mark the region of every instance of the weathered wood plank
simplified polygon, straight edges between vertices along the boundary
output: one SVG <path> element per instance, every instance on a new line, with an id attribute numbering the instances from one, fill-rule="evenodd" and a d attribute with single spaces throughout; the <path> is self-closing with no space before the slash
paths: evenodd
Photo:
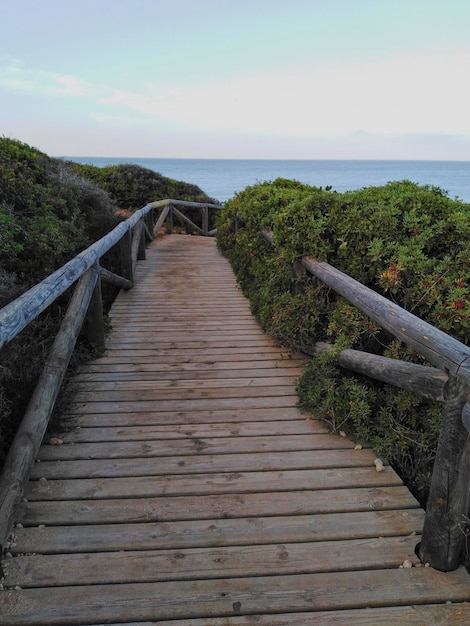
<path id="1" fill-rule="evenodd" d="M 73 404 L 70 410 L 75 414 L 97 413 L 101 411 L 104 413 L 108 412 L 112 413 L 142 411 L 207 411 L 225 409 L 235 410 L 240 409 L 250 410 L 260 408 L 273 408 L 292 407 L 298 400 L 296 395 L 283 394 L 275 397 L 260 396 L 256 397 L 211 398 L 177 399 L 169 400 L 154 398 L 149 400 L 121 401 L 90 401 Z"/>
<path id="2" fill-rule="evenodd" d="M 203 495 L 229 493 L 244 493 L 297 490 L 304 488 L 313 489 L 325 489 L 392 486 L 401 482 L 391 468 L 385 468 L 383 472 L 377 472 L 374 466 L 364 467 L 305 470 L 301 469 L 296 470 L 210 473 L 193 475 L 145 476 L 118 478 L 92 478 L 76 480 L 46 480 L 30 481 L 24 495 L 29 500 L 58 500 L 81 499 L 132 498 L 158 496 Z"/>
<path id="3" fill-rule="evenodd" d="M 159 411 L 116 413 L 92 413 L 75 415 L 70 411 L 65 424 L 73 423 L 74 426 L 92 427 L 103 426 L 139 426 L 169 424 L 189 426 L 201 422 L 202 415 L 205 423 L 259 422 L 261 421 L 272 422 L 292 419 L 296 420 L 305 416 L 293 406 L 276 408 L 225 409 L 204 410 L 204 412 L 172 411 Z"/>
<path id="4" fill-rule="evenodd" d="M 119 375 L 130 376 L 137 374 L 141 381 L 144 374 L 152 374 L 161 379 L 164 374 L 183 376 L 187 373 L 196 375 L 202 372 L 205 376 L 209 371 L 214 378 L 220 372 L 225 376 L 233 372 L 234 377 L 245 375 L 260 376 L 266 371 L 269 376 L 277 373 L 286 374 L 292 370 L 297 373 L 301 374 L 301 365 L 295 361 L 287 359 L 275 361 L 268 357 L 262 359 L 263 355 L 258 355 L 259 357 L 248 362 L 236 360 L 217 361 L 207 356 L 198 361 L 164 362 L 152 360 L 142 361 L 128 356 L 126 361 L 116 362 L 108 358 L 85 364 L 80 367 L 74 380 L 95 380 L 101 376 L 115 375 L 119 381 Z"/>
<path id="5" fill-rule="evenodd" d="M 181 332 L 186 332 L 189 336 L 194 335 L 203 340 L 207 338 L 214 339 L 221 338 L 231 340 L 241 338 L 250 339 L 259 337 L 259 329 L 255 328 L 239 328 L 213 329 L 206 327 L 203 329 L 192 328 L 189 322 L 187 328 L 183 329 L 175 328 L 171 330 L 164 328 L 160 329 L 157 323 L 154 328 L 144 328 L 137 330 L 135 328 L 126 330 L 121 327 L 120 331 L 113 332 L 110 338 L 110 343 L 115 343 L 121 341 L 128 343 L 143 341 L 140 337 L 145 338 L 153 338 L 157 341 L 163 338 L 172 341 L 178 341 L 181 337 Z"/>
<path id="6" fill-rule="evenodd" d="M 134 332 L 144 331 L 161 330 L 169 331 L 182 330 L 191 330 L 221 332 L 229 330 L 239 330 L 244 329 L 259 332 L 259 324 L 250 316 L 249 312 L 242 316 L 241 315 L 234 317 L 232 313 L 226 313 L 223 319 L 212 320 L 205 317 L 198 317 L 192 313 L 182 317 L 170 318 L 166 320 L 162 318 L 160 310 L 158 315 L 137 318 L 126 316 L 121 316 L 117 325 L 113 327 L 113 335 L 125 332 L 127 327 L 127 331 Z M 227 323 L 236 318 L 236 329 L 230 329 Z M 133 322 L 139 321 L 138 330 Z M 113 314 L 111 318 L 113 322 L 116 316 Z"/>
<path id="7" fill-rule="evenodd" d="M 176 348 L 176 343 L 179 350 L 210 350 L 218 348 L 230 348 L 247 347 L 253 349 L 260 347 L 266 347 L 271 349 L 271 345 L 268 339 L 263 337 L 249 338 L 226 338 L 213 339 L 207 338 L 182 341 L 177 338 L 166 338 L 164 337 L 157 341 L 127 341 L 124 339 L 117 341 L 108 340 L 107 345 L 107 350 L 111 351 L 116 350 L 148 350 L 155 351 Z"/>
<path id="8" fill-rule="evenodd" d="M 204 496 L 158 497 L 133 499 L 64 501 L 57 501 L 53 503 L 37 501 L 22 503 L 20 511 L 20 517 L 25 526 L 95 524 L 152 521 L 166 521 L 267 516 L 333 513 L 347 513 L 355 511 L 415 509 L 419 507 L 418 503 L 404 486 L 366 488 L 326 490 L 310 490 L 248 494 L 224 494 Z"/>
<path id="9" fill-rule="evenodd" d="M 137 378 L 141 381 L 153 381 L 161 383 L 165 381 L 191 381 L 196 385 L 201 381 L 210 379 L 220 385 L 220 380 L 224 380 L 236 378 L 269 378 L 278 375 L 282 377 L 299 377 L 301 372 L 293 363 L 291 367 L 264 367 L 262 362 L 252 362 L 249 367 L 243 369 L 237 368 L 237 363 L 229 363 L 227 368 L 208 365 L 202 367 L 195 364 L 187 364 L 186 368 L 181 367 L 179 371 L 175 364 L 155 364 L 154 369 L 145 370 L 144 366 L 129 364 L 125 366 L 118 364 L 114 366 L 103 366 L 97 371 L 93 372 L 83 368 L 80 374 L 74 375 L 74 383 L 93 382 L 120 382 L 133 381 Z"/>
<path id="10" fill-rule="evenodd" d="M 177 439 L 191 437 L 230 437 L 261 436 L 266 433 L 267 427 L 265 423 L 247 422 L 234 422 L 230 424 L 218 423 L 184 425 L 167 425 L 130 427 L 101 427 L 89 428 L 81 427 L 71 431 L 57 434 L 60 439 L 68 443 L 124 441 L 130 441 L 160 439 Z M 302 419 L 297 420 L 275 421 L 269 431 L 272 436 L 320 433 L 328 433 L 327 428 L 318 421 Z"/>
<path id="11" fill-rule="evenodd" d="M 410 626 L 435 626 L 439 625 L 454 626 L 464 626 L 470 622 L 470 604 L 465 603 L 449 604 L 436 604 L 357 609 L 336 611 L 322 611 L 273 614 L 260 614 L 230 617 L 202 618 L 175 620 L 167 620 L 164 626 L 315 626 L 396 626 L 401 623 Z M 126 624 L 111 624 L 108 626 L 151 626 L 157 622 L 126 622 Z"/>
<path id="12" fill-rule="evenodd" d="M 213 548 L 194 548 L 178 550 L 130 551 L 99 553 L 52 555 L 22 555 L 8 560 L 5 570 L 5 585 L 27 587 L 104 584 L 237 577 L 374 569 L 398 568 L 406 559 L 415 565 L 421 563 L 415 554 L 416 536 L 402 537 L 385 537 L 355 540 L 301 543 L 292 543 Z"/>
<path id="13" fill-rule="evenodd" d="M 197 400 L 239 399 L 242 394 L 245 402 L 255 398 L 281 398 L 285 396 L 291 397 L 295 392 L 295 379 L 282 382 L 276 387 L 273 380 L 272 384 L 262 385 L 253 384 L 244 386 L 240 384 L 226 385 L 214 384 L 207 386 L 181 385 L 181 389 L 176 385 L 166 384 L 162 386 L 144 381 L 141 385 L 103 383 L 103 389 L 98 385 L 92 390 L 83 389 L 80 385 L 74 396 L 75 403 L 114 402 L 125 402 L 130 403 L 137 402 L 159 401 L 163 399 L 167 401 L 176 400 L 184 395 L 186 401 Z"/>
<path id="14" fill-rule="evenodd" d="M 160 474 L 178 474 L 216 472 L 264 471 L 263 472 L 299 469 L 316 469 L 372 466 L 376 455 L 370 450 L 355 451 L 353 455 L 342 450 L 318 450 L 316 451 L 284 452 L 281 456 L 263 452 L 240 454 L 208 455 L 200 456 L 176 456 L 146 459 L 141 458 L 108 460 L 90 460 L 82 459 L 75 461 L 63 460 L 35 463 L 30 477 L 35 480 L 42 478 L 56 479 L 112 477 L 137 476 L 154 476 Z"/>
<path id="15" fill-rule="evenodd" d="M 332 514 L 302 515 L 275 517 L 255 517 L 231 519 L 213 519 L 170 522 L 152 522 L 94 525 L 15 529 L 16 543 L 9 548 L 12 553 L 37 553 L 50 554 L 112 551 L 120 551 L 124 545 L 128 550 L 172 549 L 282 543 L 288 538 L 290 543 L 318 541 L 346 540 L 396 536 L 407 536 L 420 531 L 425 513 L 419 509 L 407 509 L 398 511 L 375 511 Z"/>
<path id="16" fill-rule="evenodd" d="M 111 363 L 134 363 L 143 364 L 164 362 L 169 363 L 183 363 L 228 362 L 246 362 L 248 353 L 254 362 L 261 361 L 270 361 L 277 356 L 282 363 L 292 361 L 288 353 L 276 355 L 271 346 L 250 345 L 249 341 L 247 346 L 238 346 L 233 345 L 223 346 L 210 346 L 206 348 L 193 349 L 189 346 L 174 345 L 170 344 L 165 347 L 158 346 L 154 348 L 142 348 L 114 349 L 108 347 L 106 356 L 96 360 L 96 365 Z"/>
<path id="17" fill-rule="evenodd" d="M 139 442 L 86 443 L 78 446 L 71 444 L 42 446 L 37 457 L 42 460 L 69 459 L 86 459 L 143 457 L 204 454 L 222 454 L 271 451 L 276 453 L 297 450 L 336 449 L 353 448 L 354 444 L 347 439 L 328 434 L 314 434 L 308 435 L 246 437 L 242 438 L 192 438 L 161 441 L 154 440 Z"/>
<path id="18" fill-rule="evenodd" d="M 382 570 L 242 578 L 228 580 L 186 581 L 120 585 L 59 587 L 48 598 L 40 589 L 10 590 L 0 596 L 1 607 L 5 626 L 26 622 L 31 626 L 38 624 L 76 624 L 118 621 L 166 620 L 193 617 L 210 617 L 246 614 L 336 610 L 389 605 L 396 601 L 394 591 L 399 586 L 402 590 L 401 603 L 407 605 L 428 602 L 461 602 L 468 598 L 468 575 L 465 570 L 457 570 L 448 578 L 442 573 L 424 568 L 406 570 Z"/>
<path id="19" fill-rule="evenodd" d="M 238 393 L 254 388 L 259 387 L 266 389 L 284 387 L 294 391 L 298 376 L 295 371 L 284 375 L 280 374 L 268 377 L 252 377 L 248 376 L 235 378 L 224 378 L 223 389 L 219 389 L 222 385 L 218 379 L 213 379 L 207 374 L 201 379 L 191 379 L 187 380 L 175 379 L 169 381 L 158 380 L 158 375 L 151 381 L 142 380 L 139 375 L 128 381 L 82 381 L 75 386 L 82 393 L 90 394 L 116 391 L 120 393 L 129 391 L 142 392 L 154 390 L 168 398 L 172 392 L 189 392 L 188 396 L 196 392 L 195 387 L 197 387 L 197 393 L 203 393 L 208 391 L 211 395 L 225 391 L 229 388 L 237 389 Z"/>

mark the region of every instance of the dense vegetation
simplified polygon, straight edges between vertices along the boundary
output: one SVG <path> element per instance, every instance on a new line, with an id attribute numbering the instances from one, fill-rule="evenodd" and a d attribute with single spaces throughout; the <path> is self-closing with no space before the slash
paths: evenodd
<path id="1" fill-rule="evenodd" d="M 133 209 L 140 208 L 150 201 L 170 197 L 178 199 L 210 202 L 209 198 L 196 186 L 168 179 L 155 172 L 132 165 L 98 168 L 55 159 L 23 143 L 7 138 L 0 138 L 0 308 L 31 287 L 110 230 L 123 218 L 116 215 L 117 208 Z M 0 351 L 0 465 L 30 397 L 70 295 L 66 294 Z M 116 273 L 120 271 L 118 256 L 111 251 L 104 260 L 104 265 Z M 108 287 L 104 293 L 108 307 L 115 293 Z"/>
<path id="2" fill-rule="evenodd" d="M 219 218 L 218 245 L 230 260 L 245 293 L 250 297 L 252 308 L 264 328 L 288 346 L 309 348 L 317 341 L 328 341 L 337 350 L 348 347 L 423 364 L 422 358 L 379 327 L 346 301 L 314 278 L 293 276 L 292 263 L 303 255 L 328 262 L 420 317 L 465 343 L 470 340 L 470 205 L 449 198 L 442 190 L 405 181 L 344 193 L 309 186 L 279 178 L 272 183 L 259 184 L 244 190 L 227 203 Z M 327 421 L 333 430 L 346 432 L 356 439 L 371 442 L 378 454 L 388 457 L 420 499 L 425 502 L 442 414 L 442 406 L 402 390 L 343 371 L 335 363 L 334 353 L 324 353 L 313 357 L 298 384 L 300 406 Z M 261 228 L 273 231 L 275 247 L 271 246 L 258 234 Z M 238 215 L 244 226 L 236 232 L 233 225 Z"/>
<path id="3" fill-rule="evenodd" d="M 67 165 L 81 176 L 90 179 L 107 191 L 118 207 L 133 210 L 139 209 L 148 202 L 154 200 L 168 198 L 199 202 L 211 202 L 216 203 L 217 201 L 207 196 L 198 186 L 188 183 L 174 180 L 163 176 L 151 170 L 132 164 L 126 164 L 104 167 L 100 168 L 92 165 L 83 165 L 71 162 Z"/>

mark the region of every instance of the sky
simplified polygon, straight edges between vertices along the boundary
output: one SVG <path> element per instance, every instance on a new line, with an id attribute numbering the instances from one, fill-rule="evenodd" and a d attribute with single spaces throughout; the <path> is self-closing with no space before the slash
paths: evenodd
<path id="1" fill-rule="evenodd" d="M 55 156 L 104 156 L 170 158 L 417 159 L 470 161 L 470 1 L 464 0 L 0 0 L 0 135 L 20 140 Z"/>

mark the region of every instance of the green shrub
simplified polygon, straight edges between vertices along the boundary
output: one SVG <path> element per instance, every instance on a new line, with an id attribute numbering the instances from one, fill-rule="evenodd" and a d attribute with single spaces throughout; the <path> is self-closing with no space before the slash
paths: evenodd
<path id="1" fill-rule="evenodd" d="M 134 211 L 144 206 L 149 202 L 168 198 L 195 202 L 216 203 L 218 202 L 206 195 L 198 186 L 188 183 L 167 178 L 152 170 L 133 164 L 124 164 L 101 167 L 69 163 L 72 168 L 79 174 L 97 183 L 107 191 L 119 208 Z M 201 214 L 199 209 L 185 209 L 184 213 L 198 225 L 201 226 Z"/>
<path id="2" fill-rule="evenodd" d="M 271 183 L 263 183 L 247 188 L 227 203 L 218 220 L 218 246 L 231 261 L 239 281 L 263 327 L 284 343 L 295 348 L 312 346 L 316 341 L 328 341 L 337 350 L 348 347 L 420 363 L 424 360 L 315 278 L 292 273 L 292 263 L 304 255 L 329 263 L 464 343 L 470 340 L 470 205 L 448 198 L 442 190 L 405 181 L 344 193 L 303 185 L 294 181 L 279 179 Z M 443 406 L 380 383 L 340 370 L 330 354 L 313 357 L 298 384 L 300 405 L 326 420 L 333 430 L 341 430 L 372 443 L 379 454 L 386 455 L 422 501 L 425 501 Z M 259 236 L 260 228 L 272 230 L 275 246 L 271 246 Z M 236 232 L 234 226 L 236 217 L 244 226 Z"/>

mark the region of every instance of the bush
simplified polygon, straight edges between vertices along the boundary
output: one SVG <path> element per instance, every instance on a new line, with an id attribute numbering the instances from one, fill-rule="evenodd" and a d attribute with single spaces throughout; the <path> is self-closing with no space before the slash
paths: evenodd
<path id="1" fill-rule="evenodd" d="M 168 198 L 189 201 L 207 203 L 218 203 L 214 199 L 209 197 L 197 186 L 192 184 L 174 180 L 163 176 L 155 171 L 133 164 L 125 164 L 101 167 L 71 163 L 69 164 L 79 174 L 97 183 L 106 190 L 120 208 L 134 211 L 144 206 L 149 202 Z M 200 209 L 185 209 L 185 213 L 192 221 L 201 226 Z"/>
<path id="2" fill-rule="evenodd" d="M 293 276 L 292 263 L 303 255 L 326 261 L 466 344 L 470 337 L 470 205 L 451 199 L 440 189 L 402 181 L 342 194 L 279 179 L 271 183 L 263 183 L 247 188 L 227 203 L 219 218 L 218 245 L 231 261 L 239 281 L 264 329 L 292 348 L 305 348 L 320 340 L 330 342 L 336 350 L 348 347 L 424 364 L 422 358 L 382 329 L 346 301 L 313 277 Z M 326 420 L 333 430 L 342 430 L 372 443 L 378 453 L 387 456 L 419 498 L 425 502 L 442 412 L 442 406 L 381 383 L 339 370 L 331 354 L 312 357 L 298 385 L 300 405 Z M 272 229 L 275 247 L 270 246 L 259 235 L 259 228 Z M 245 226 L 236 233 L 233 225 L 237 215 Z"/>

